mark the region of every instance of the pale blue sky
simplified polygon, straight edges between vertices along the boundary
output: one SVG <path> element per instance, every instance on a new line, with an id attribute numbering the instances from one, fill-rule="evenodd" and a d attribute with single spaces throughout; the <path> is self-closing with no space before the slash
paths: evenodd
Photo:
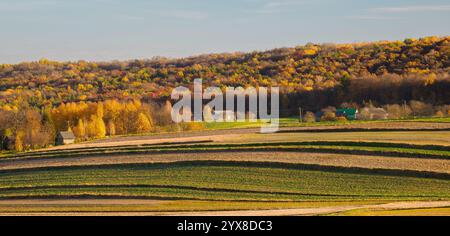
<path id="1" fill-rule="evenodd" d="M 450 0 L 271 0 L 83 0 L 0 0 L 0 63 L 13 63 L 36 60 L 43 58 L 62 61 L 83 59 L 91 61 L 122 60 L 142 58 L 150 58 L 154 56 L 182 57 L 206 53 L 263 50 L 280 47 L 301 45 L 310 42 L 318 43 L 329 42 L 352 42 L 399 39 L 432 35 L 450 35 Z"/>

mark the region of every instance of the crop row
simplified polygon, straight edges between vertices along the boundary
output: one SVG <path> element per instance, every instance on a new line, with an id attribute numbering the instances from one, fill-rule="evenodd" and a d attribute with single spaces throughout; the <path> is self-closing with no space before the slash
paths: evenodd
<path id="1" fill-rule="evenodd" d="M 74 196 L 125 197 L 134 197 L 217 200 L 282 200 L 339 199 L 450 199 L 450 179 L 448 175 L 435 177 L 399 171 L 385 171 L 365 169 L 339 168 L 331 168 L 305 165 L 289 164 L 282 164 L 278 165 L 241 162 L 183 162 L 185 163 L 155 164 L 143 164 L 77 167 L 63 167 L 18 171 L 0 171 L 0 198 L 6 198 Z"/>

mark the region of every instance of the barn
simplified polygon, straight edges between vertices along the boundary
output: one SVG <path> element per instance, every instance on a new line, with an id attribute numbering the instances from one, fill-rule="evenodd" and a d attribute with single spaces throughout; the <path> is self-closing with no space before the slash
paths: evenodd
<path id="1" fill-rule="evenodd" d="M 58 133 L 56 139 L 56 145 L 62 145 L 71 144 L 75 142 L 75 136 L 72 131 L 62 131 Z"/>

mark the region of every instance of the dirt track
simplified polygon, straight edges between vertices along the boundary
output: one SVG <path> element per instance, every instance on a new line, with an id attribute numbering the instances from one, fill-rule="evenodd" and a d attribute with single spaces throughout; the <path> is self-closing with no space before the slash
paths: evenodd
<path id="1" fill-rule="evenodd" d="M 414 202 L 397 202 L 374 205 L 358 205 L 326 207 L 308 208 L 286 209 L 262 210 L 221 211 L 205 211 L 183 212 L 62 212 L 58 213 L 54 212 L 38 213 L 0 213 L 0 215 L 7 216 L 17 215 L 28 216 L 36 215 L 59 216 L 70 216 L 74 215 L 79 216 L 154 216 L 158 215 L 175 216 L 304 216 L 337 213 L 351 210 L 364 209 L 390 210 L 407 209 L 419 209 L 445 207 L 450 207 L 450 201 L 418 201 Z M 12 203 L 17 204 L 24 204 L 20 201 L 25 201 L 25 204 L 32 204 L 47 202 L 44 200 L 33 200 L 30 202 L 30 200 L 14 200 L 8 202 L 0 201 L 0 204 L 8 204 Z M 125 200 L 127 204 L 147 204 L 152 203 L 147 200 Z M 83 200 L 83 203 L 94 204 L 96 200 Z M 117 203 L 123 200 L 110 200 L 110 203 Z M 73 200 L 62 200 L 64 205 Z"/>
<path id="2" fill-rule="evenodd" d="M 382 209 L 387 210 L 406 209 L 427 208 L 446 207 L 450 207 L 450 201 L 435 201 L 433 202 L 399 202 L 384 204 L 376 205 L 354 206 L 323 207 L 317 208 L 286 209 L 276 210 L 267 210 L 245 211 L 228 211 L 206 212 L 199 212 L 175 213 L 169 213 L 166 215 L 187 216 L 287 216 L 310 215 L 315 215 L 335 213 L 351 210 L 362 209 Z M 450 208 L 449 213 L 450 215 Z"/>

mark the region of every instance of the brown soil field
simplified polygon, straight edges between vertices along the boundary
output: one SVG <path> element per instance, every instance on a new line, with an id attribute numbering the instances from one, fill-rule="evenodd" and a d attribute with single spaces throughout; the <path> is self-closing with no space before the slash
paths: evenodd
<path id="1" fill-rule="evenodd" d="M 450 131 L 450 123 L 422 122 L 375 122 L 373 123 L 363 123 L 335 125 L 319 126 L 293 127 L 280 127 L 280 132 L 316 132 L 314 131 L 321 132 L 325 131 L 330 132 L 336 131 L 341 132 L 359 132 L 367 131 L 371 132 L 387 130 L 402 131 L 417 131 L 421 130 L 426 131 Z M 160 134 L 137 136 L 128 136 L 116 137 L 100 140 L 91 141 L 86 143 L 96 143 L 119 142 L 130 142 L 145 139 L 149 140 L 158 139 L 188 138 L 197 137 L 204 137 L 204 139 L 218 136 L 218 138 L 232 134 L 233 135 L 258 134 L 261 130 L 258 128 L 242 128 L 240 129 L 207 130 L 197 131 L 191 131 L 185 132 Z"/>
<path id="2" fill-rule="evenodd" d="M 109 147 L 129 145 L 140 145 L 166 143 L 193 142 L 201 142 L 210 141 L 218 143 L 244 143 L 271 142 L 306 141 L 362 141 L 385 142 L 420 144 L 443 145 L 450 146 L 450 130 L 433 130 L 411 131 L 407 129 L 399 131 L 378 131 L 373 129 L 361 131 L 355 131 L 351 129 L 347 132 L 333 128 L 327 126 L 319 129 L 312 129 L 311 127 L 299 128 L 281 128 L 279 133 L 267 134 L 263 134 L 259 133 L 259 129 L 241 129 L 225 130 L 203 131 L 195 131 L 183 133 L 161 134 L 136 136 L 114 137 L 104 139 L 48 148 L 42 150 L 52 150 L 71 149 L 95 147 Z M 442 125 L 450 127 L 450 123 L 438 123 L 434 125 Z"/>
<path id="3" fill-rule="evenodd" d="M 263 162 L 273 162 L 322 165 L 327 166 L 354 167 L 376 169 L 391 169 L 421 171 L 441 173 L 450 173 L 450 160 L 440 159 L 409 158 L 373 156 L 333 154 L 311 153 L 281 152 L 221 152 L 220 154 L 203 152 L 186 154 L 178 153 L 154 154 L 112 155 L 56 158 L 46 159 L 45 158 L 21 160 L 6 160 L 0 161 L 0 170 L 8 170 L 45 167 L 74 166 L 114 164 L 147 163 L 167 163 L 171 162 L 208 160 L 223 161 L 240 161 Z"/>

